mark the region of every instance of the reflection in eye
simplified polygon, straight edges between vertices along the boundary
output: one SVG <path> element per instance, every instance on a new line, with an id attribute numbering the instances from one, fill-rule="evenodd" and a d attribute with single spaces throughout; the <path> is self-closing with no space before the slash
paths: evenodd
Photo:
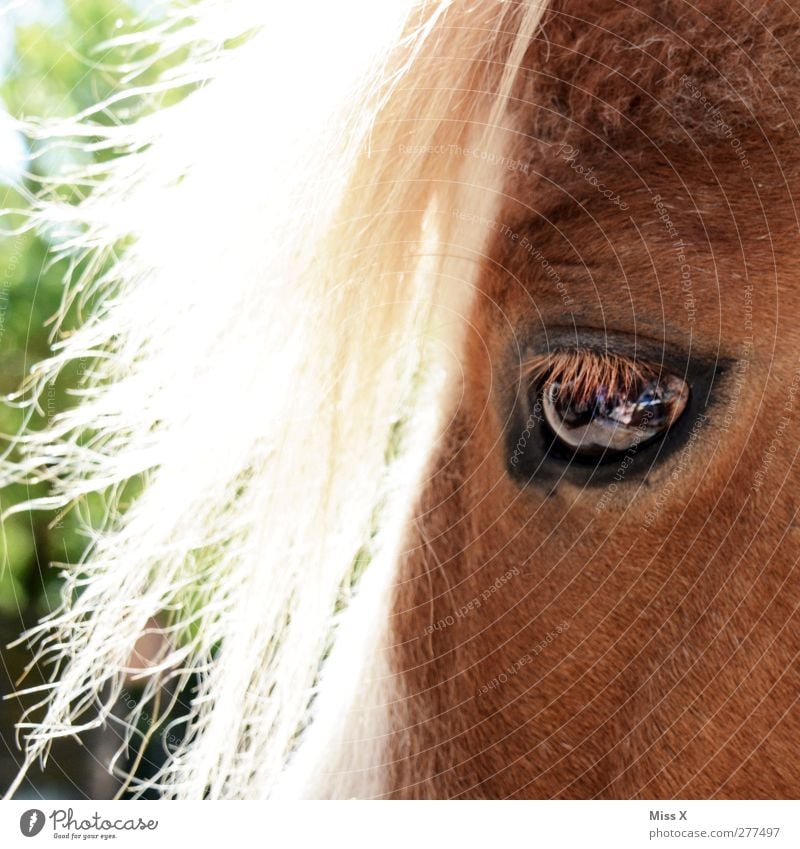
<path id="1" fill-rule="evenodd" d="M 563 456 L 596 460 L 607 452 L 614 454 L 642 445 L 667 431 L 685 410 L 689 395 L 689 385 L 676 375 L 657 373 L 654 367 L 637 363 L 622 357 L 591 351 L 571 351 L 549 357 L 549 366 L 538 382 L 539 400 L 544 421 L 552 432 L 552 448 Z"/>

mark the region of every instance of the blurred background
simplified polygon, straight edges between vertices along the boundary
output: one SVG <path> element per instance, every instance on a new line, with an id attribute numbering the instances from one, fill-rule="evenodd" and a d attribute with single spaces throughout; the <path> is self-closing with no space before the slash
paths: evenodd
<path id="1" fill-rule="evenodd" d="M 30 193 L 38 191 L 42 178 L 57 177 L 72 165 L 91 162 L 91 154 L 77 150 L 52 150 L 27 138 L 15 119 L 47 119 L 74 115 L 115 93 L 126 70 L 136 63 L 138 81 L 145 85 L 182 57 L 178 54 L 155 60 L 125 45 L 125 35 L 159 23 L 165 16 L 165 3 L 145 0 L 0 0 L 0 209 L 6 210 L 0 231 L 0 395 L 16 393 L 33 364 L 45 357 L 56 332 L 52 320 L 61 303 L 67 262 L 52 262 L 45 233 L 8 233 L 24 218 L 8 210 L 26 210 Z M 0 538 L 0 797 L 16 774 L 20 758 L 15 728 L 24 704 L 12 693 L 32 658 L 24 643 L 8 647 L 22 632 L 59 604 L 61 564 L 77 563 L 86 542 L 76 510 L 63 514 L 24 511 L 4 519 Z M 56 745 L 44 771 L 35 770 L 16 796 L 26 798 L 108 798 L 126 790 L 109 772 L 109 762 L 120 747 L 120 725 L 112 721 L 108 728 L 89 733 L 82 741 Z M 77 366 L 47 387 L 30 426 L 39 427 L 74 401 L 70 390 L 81 377 Z M 177 733 L 173 727 L 169 735 L 155 736 L 143 753 L 133 749 L 122 754 L 121 765 L 136 765 L 139 773 L 156 768 Z M 95 120 L 109 122 L 129 119 L 183 96 L 185 91 L 172 91 L 96 116 Z M 9 436 L 19 431 L 26 411 L 9 403 L 0 405 L 0 430 L 5 451 Z M 44 491 L 21 485 L 0 489 L 0 513 Z M 48 670 L 31 669 L 23 685 L 34 685 L 47 677 Z M 101 505 L 89 502 L 83 510 L 99 513 Z M 137 698 L 133 683 L 122 700 Z M 81 319 L 72 311 L 64 327 Z"/>

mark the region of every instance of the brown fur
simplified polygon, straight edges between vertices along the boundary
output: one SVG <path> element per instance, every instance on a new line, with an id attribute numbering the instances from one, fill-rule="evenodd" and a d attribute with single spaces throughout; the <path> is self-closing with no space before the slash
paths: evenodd
<path id="1" fill-rule="evenodd" d="M 796 798 L 800 792 L 800 707 L 797 703 L 800 642 L 797 503 L 800 481 L 800 394 L 786 407 L 800 364 L 800 264 L 797 231 L 800 22 L 796 3 L 673 2 L 609 3 L 556 3 L 531 47 L 514 112 L 519 129 L 515 157 L 529 166 L 509 173 L 502 229 L 493 236 L 466 351 L 463 392 L 415 514 L 393 604 L 393 661 L 403 697 L 393 738 L 389 795 L 400 797 Z M 508 398 L 525 362 L 591 327 L 613 352 L 620 338 L 655 352 L 657 364 L 676 357 L 720 364 L 709 405 L 696 408 L 697 437 L 685 450 L 652 464 L 641 479 L 620 479 L 615 489 L 580 484 L 567 475 L 551 486 L 511 478 L 507 465 Z M 691 311 L 674 246 L 681 239 L 691 274 Z M 593 165 L 595 177 L 618 198 L 616 203 L 584 177 Z M 536 247 L 549 266 L 520 247 L 523 237 Z M 719 109 L 724 129 L 693 92 Z"/>

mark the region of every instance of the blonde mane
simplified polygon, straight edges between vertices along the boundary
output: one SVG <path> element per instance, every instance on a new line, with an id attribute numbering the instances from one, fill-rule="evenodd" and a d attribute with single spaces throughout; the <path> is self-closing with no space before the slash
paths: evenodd
<path id="1" fill-rule="evenodd" d="M 42 716 L 21 721 L 26 763 L 9 796 L 55 738 L 82 732 L 107 719 L 128 675 L 140 675 L 145 689 L 127 719 L 130 728 L 158 711 L 153 702 L 166 679 L 199 679 L 184 740 L 155 777 L 138 786 L 178 798 L 261 798 L 273 795 L 289 762 L 328 701 L 311 706 L 343 610 L 345 620 L 364 560 L 384 563 L 383 584 L 391 580 L 391 559 L 459 368 L 461 339 L 489 229 L 479 223 L 495 216 L 515 128 L 507 110 L 510 92 L 545 3 L 367 0 L 312 4 L 240 2 L 210 2 L 141 37 L 167 50 L 187 46 L 187 62 L 158 85 L 163 89 L 202 82 L 187 98 L 131 125 L 99 126 L 92 113 L 30 130 L 59 142 L 125 152 L 109 164 L 69 176 L 70 183 L 92 189 L 77 206 L 47 196 L 37 202 L 28 225 L 46 229 L 83 272 L 68 282 L 68 298 L 85 297 L 94 307 L 80 330 L 57 340 L 51 358 L 35 369 L 33 395 L 76 359 L 85 363 L 81 402 L 42 430 L 18 436 L 19 459 L 5 461 L 0 482 L 49 480 L 50 495 L 24 507 L 67 508 L 98 492 L 108 506 L 83 562 L 67 569 L 62 608 L 33 629 L 37 663 L 55 662 L 51 683 L 41 693 Z M 167 638 L 156 664 L 131 671 L 130 657 L 143 632 L 155 628 Z M 133 79 L 119 101 L 150 97 Z M 143 492 L 124 510 L 128 482 L 141 481 Z M 222 44 L 249 33 L 242 45 L 226 52 Z"/>

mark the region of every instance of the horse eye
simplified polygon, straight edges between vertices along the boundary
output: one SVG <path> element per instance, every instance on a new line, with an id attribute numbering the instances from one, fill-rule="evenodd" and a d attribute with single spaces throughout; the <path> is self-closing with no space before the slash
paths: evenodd
<path id="1" fill-rule="evenodd" d="M 685 410 L 689 396 L 689 386 L 685 381 L 675 376 L 670 375 L 662 378 L 636 378 L 623 385 L 597 385 L 586 388 L 585 383 L 579 391 L 569 382 L 546 382 L 541 392 L 542 417 L 552 433 L 548 452 L 569 460 L 600 462 L 642 445 L 665 433 L 677 420 Z"/>

